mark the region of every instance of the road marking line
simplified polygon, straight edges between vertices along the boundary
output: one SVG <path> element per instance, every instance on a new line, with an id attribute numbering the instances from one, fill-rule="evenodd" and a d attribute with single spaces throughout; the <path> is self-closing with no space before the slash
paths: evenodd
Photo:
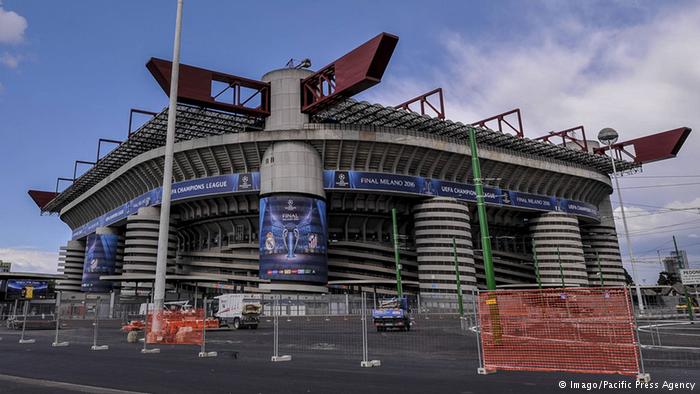
<path id="1" fill-rule="evenodd" d="M 1 374 L 0 375 L 0 381 L 4 381 L 31 385 L 35 386 L 71 390 L 76 392 L 89 393 L 121 394 L 146 394 L 139 392 L 129 391 L 93 386 L 76 384 L 64 382 L 49 380 L 30 378 Z"/>

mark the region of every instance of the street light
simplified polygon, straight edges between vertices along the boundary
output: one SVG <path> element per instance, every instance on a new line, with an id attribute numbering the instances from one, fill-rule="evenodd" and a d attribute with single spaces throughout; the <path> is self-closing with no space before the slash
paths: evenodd
<path id="1" fill-rule="evenodd" d="M 644 306 L 643 299 L 636 270 L 632 249 L 632 245 L 630 240 L 627 222 L 624 208 L 622 195 L 618 179 L 616 175 L 616 167 L 614 155 L 612 151 L 612 146 L 618 139 L 618 134 L 613 128 L 604 128 L 598 133 L 598 138 L 600 142 L 608 146 L 608 150 L 610 151 L 610 156 L 613 169 L 612 176 L 614 180 L 618 196 L 618 200 L 620 207 L 626 241 L 626 245 L 631 264 L 633 278 L 640 311 L 642 314 L 644 311 Z"/>

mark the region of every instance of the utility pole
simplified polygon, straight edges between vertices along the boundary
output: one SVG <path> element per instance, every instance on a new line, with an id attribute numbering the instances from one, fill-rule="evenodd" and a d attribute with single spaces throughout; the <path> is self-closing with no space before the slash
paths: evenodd
<path id="1" fill-rule="evenodd" d="M 692 322 L 694 321 L 693 306 L 692 300 L 689 295 L 687 286 L 683 284 L 684 294 L 686 301 L 686 305 L 690 321 Z M 680 277 L 680 270 L 683 269 L 682 260 L 679 251 L 675 235 L 673 235 L 673 240 L 679 272 Z"/>
<path id="2" fill-rule="evenodd" d="M 156 334 L 161 331 L 161 323 L 159 317 L 162 313 L 165 295 L 167 259 L 170 223 L 171 190 L 172 182 L 174 147 L 177 107 L 181 28 L 182 30 L 182 16 L 183 0 L 178 0 L 177 6 L 176 23 L 171 74 L 171 83 L 169 97 L 169 104 L 164 163 L 162 192 L 156 265 L 154 291 L 154 316 L 151 327 L 151 333 Z"/>
<path id="3" fill-rule="evenodd" d="M 469 138 L 471 153 L 472 166 L 474 181 L 477 203 L 477 207 L 481 236 L 485 275 L 486 279 L 487 289 L 491 291 L 495 290 L 496 286 L 490 239 L 484 198 L 484 194 L 477 146 L 475 128 L 469 128 Z"/>
<path id="4" fill-rule="evenodd" d="M 403 296 L 401 277 L 401 266 L 400 261 L 399 242 L 399 238 L 397 220 L 397 212 L 395 208 L 392 208 L 392 219 L 393 235 L 395 258 L 396 279 L 397 293 L 398 297 L 400 300 Z"/>
<path id="5" fill-rule="evenodd" d="M 456 239 L 453 237 L 452 239 L 455 271 L 458 305 L 460 317 L 464 317 L 464 311 L 463 300 L 460 275 L 456 243 Z"/>
<path id="6" fill-rule="evenodd" d="M 560 250 L 558 245 L 557 248 L 557 254 L 561 280 L 562 288 L 566 287 L 565 284 L 563 269 L 563 265 L 562 264 Z"/>
<path id="7" fill-rule="evenodd" d="M 605 286 L 604 282 L 604 278 L 603 271 L 602 271 L 600 259 L 598 251 L 596 250 L 595 252 L 600 279 L 601 284 L 601 288 Z"/>

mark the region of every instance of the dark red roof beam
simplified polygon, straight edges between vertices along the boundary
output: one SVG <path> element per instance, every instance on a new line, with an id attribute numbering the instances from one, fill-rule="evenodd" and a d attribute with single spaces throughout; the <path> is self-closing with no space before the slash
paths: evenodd
<path id="1" fill-rule="evenodd" d="M 437 88 L 407 101 L 396 106 L 393 108 L 406 110 L 410 112 L 416 112 L 410 106 L 416 103 L 419 103 L 420 109 L 420 114 L 424 116 L 426 115 L 426 106 L 434 113 L 436 118 L 443 120 L 445 119 L 444 100 L 442 88 Z M 430 102 L 430 98 L 437 96 L 438 103 L 434 105 Z M 435 107 L 439 107 L 439 109 Z"/>
<path id="2" fill-rule="evenodd" d="M 101 158 L 101 147 L 103 142 L 116 145 L 121 145 L 122 141 L 107 139 L 101 138 L 98 141 L 98 146 L 97 151 L 96 158 L 95 162 L 98 163 Z"/>
<path id="3" fill-rule="evenodd" d="M 511 130 L 515 132 L 517 137 L 521 138 L 525 137 L 524 136 L 520 110 L 521 109 L 517 108 L 476 122 L 470 124 L 473 126 L 488 127 L 487 124 L 494 121 L 497 121 L 498 131 L 503 133 L 503 124 L 507 125 Z M 510 115 L 514 115 L 517 121 L 517 127 L 510 123 L 506 118 L 510 116 L 512 118 Z"/>
<path id="4" fill-rule="evenodd" d="M 396 35 L 381 33 L 315 73 L 301 81 L 302 97 L 302 112 L 309 113 L 315 113 L 342 98 L 350 97 L 375 85 L 380 82 L 399 39 Z"/>
<path id="5" fill-rule="evenodd" d="M 139 114 L 148 115 L 152 117 L 154 117 L 158 115 L 158 113 L 139 109 L 132 108 L 130 109 L 129 118 L 129 122 L 127 138 L 131 136 L 132 132 L 133 118 L 133 114 L 135 113 Z"/>
<path id="6" fill-rule="evenodd" d="M 39 208 L 43 211 L 43 207 L 45 206 L 59 194 L 54 192 L 44 191 L 32 190 L 28 190 L 29 195 Z"/>
<path id="7" fill-rule="evenodd" d="M 614 144 L 611 145 L 615 158 L 622 160 L 624 154 L 632 159 L 635 163 L 644 164 L 676 157 L 681 148 L 692 130 L 691 128 L 685 127 L 675 129 L 650 135 L 627 141 Z M 602 155 L 609 149 L 607 145 L 600 148 L 595 149 L 594 153 Z M 624 148 L 632 146 L 633 153 Z"/>
<path id="8" fill-rule="evenodd" d="M 575 127 L 556 132 L 551 132 L 547 135 L 535 138 L 534 140 L 543 140 L 549 143 L 554 143 L 549 139 L 556 137 L 561 137 L 562 143 L 566 147 L 567 141 L 575 144 L 581 148 L 584 152 L 588 152 L 588 146 L 586 138 L 585 131 L 583 125 Z M 582 139 L 577 138 L 572 134 L 578 131 L 580 131 L 582 135 Z"/>
<path id="9" fill-rule="evenodd" d="M 180 64 L 179 73 L 178 102 L 235 113 L 252 116 L 263 117 L 269 116 L 270 94 L 270 85 L 264 82 L 187 65 Z M 146 66 L 166 94 L 169 94 L 172 62 L 163 59 L 151 58 Z M 215 81 L 228 85 L 224 91 L 231 89 L 233 94 L 232 103 L 216 100 L 223 91 L 212 96 L 212 83 Z M 254 98 L 259 97 L 260 105 L 253 107 Z M 250 95 L 245 93 L 242 89 L 251 89 Z"/>

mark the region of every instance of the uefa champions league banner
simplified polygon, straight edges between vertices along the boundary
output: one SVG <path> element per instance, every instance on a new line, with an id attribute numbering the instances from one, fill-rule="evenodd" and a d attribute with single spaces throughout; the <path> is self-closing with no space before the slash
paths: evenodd
<path id="1" fill-rule="evenodd" d="M 476 202 L 475 185 L 420 177 L 394 174 L 354 171 L 343 171 L 325 170 L 324 175 L 324 189 L 360 189 L 456 198 L 463 201 Z M 505 190 L 497 187 L 484 186 L 485 202 L 490 205 L 505 206 L 543 211 L 557 211 L 595 218 L 599 217 L 597 207 L 587 203 L 560 198 Z M 173 201 L 181 200 L 209 195 L 216 195 L 260 190 L 260 176 L 258 172 L 209 177 L 173 183 L 171 196 Z M 72 239 L 78 239 L 95 232 L 97 228 L 115 223 L 137 212 L 139 208 L 159 205 L 161 201 L 162 188 L 158 187 L 73 230 Z"/>
<path id="2" fill-rule="evenodd" d="M 472 202 L 476 201 L 475 185 L 420 177 L 381 173 L 350 171 L 343 171 L 325 170 L 324 175 L 324 188 L 329 189 L 352 189 L 375 190 L 446 197 L 452 197 L 460 200 Z M 597 218 L 598 212 L 596 207 L 587 203 L 547 196 L 511 191 L 495 187 L 484 186 L 484 197 L 486 204 L 544 211 L 560 211 L 577 215 Z"/>
<path id="3" fill-rule="evenodd" d="M 255 191 L 260 189 L 260 179 L 259 172 L 209 177 L 173 183 L 171 193 L 172 201 L 176 201 L 196 197 L 237 192 Z M 73 231 L 72 239 L 77 239 L 89 234 L 94 233 L 97 228 L 110 225 L 124 219 L 130 215 L 136 213 L 139 208 L 160 205 L 162 197 L 162 188 L 158 187 L 140 196 L 89 222 Z"/>
<path id="4" fill-rule="evenodd" d="M 106 293 L 112 290 L 112 282 L 99 280 L 101 275 L 113 275 L 115 272 L 116 256 L 118 240 L 118 236 L 114 234 L 91 234 L 87 236 L 86 249 L 83 273 L 81 287 L 81 291 L 86 292 L 93 292 Z"/>
<path id="5" fill-rule="evenodd" d="M 262 279 L 327 283 L 327 233 L 326 204 L 323 200 L 311 197 L 292 195 L 277 195 L 260 198 L 259 227 L 260 231 L 259 242 L 260 256 L 259 275 Z"/>

